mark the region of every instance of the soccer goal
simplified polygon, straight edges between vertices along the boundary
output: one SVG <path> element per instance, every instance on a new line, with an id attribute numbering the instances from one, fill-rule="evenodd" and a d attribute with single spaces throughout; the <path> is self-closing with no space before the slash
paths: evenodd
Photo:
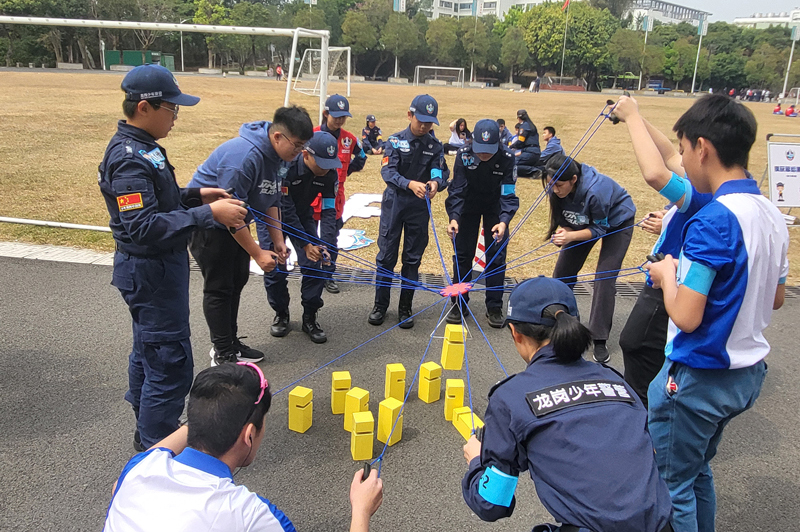
<path id="1" fill-rule="evenodd" d="M 312 96 L 319 96 L 322 77 L 322 50 L 310 48 L 304 51 L 298 70 L 292 83 L 293 90 Z M 350 97 L 351 57 L 351 47 L 329 47 L 327 67 L 329 81 L 346 81 L 346 96 Z"/>
<path id="2" fill-rule="evenodd" d="M 429 66 L 419 65 L 415 67 L 414 84 L 416 86 L 423 84 L 444 86 L 449 85 L 464 88 L 464 68 L 451 67 Z"/>
<path id="3" fill-rule="evenodd" d="M 784 99 L 786 103 L 793 103 L 797 108 L 800 103 L 800 87 L 795 87 L 790 90 Z"/>

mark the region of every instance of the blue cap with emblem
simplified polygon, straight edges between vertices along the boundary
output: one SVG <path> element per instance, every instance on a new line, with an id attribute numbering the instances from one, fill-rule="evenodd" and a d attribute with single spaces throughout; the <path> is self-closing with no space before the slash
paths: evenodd
<path id="1" fill-rule="evenodd" d="M 476 153 L 495 154 L 499 147 L 499 126 L 494 120 L 488 119 L 482 119 L 476 123 L 472 135 L 473 140 L 472 145 L 472 150 Z"/>
<path id="2" fill-rule="evenodd" d="M 423 95 L 419 95 L 414 98 L 409 109 L 420 122 L 431 122 L 440 125 L 437 118 L 438 110 L 438 103 L 432 96 L 425 94 Z"/>
<path id="3" fill-rule="evenodd" d="M 317 131 L 304 147 L 308 152 L 313 155 L 316 163 L 319 167 L 326 170 L 337 169 L 341 168 L 341 163 L 338 157 L 338 141 L 334 136 L 327 132 Z"/>
<path id="4" fill-rule="evenodd" d="M 201 98 L 182 93 L 174 76 L 168 69 L 160 65 L 150 64 L 137 66 L 127 73 L 122 82 L 121 87 L 126 94 L 126 100 L 133 101 L 156 99 L 183 106 L 193 106 L 199 102 Z"/>
<path id="5" fill-rule="evenodd" d="M 525 281 L 518 285 L 510 294 L 505 324 L 512 322 L 521 322 L 547 326 L 555 326 L 555 319 L 545 314 L 545 309 L 553 305 L 560 305 L 564 307 L 567 313 L 579 319 L 579 313 L 575 297 L 569 286 L 561 281 L 544 276 L 540 276 Z"/>
<path id="6" fill-rule="evenodd" d="M 325 109 L 333 118 L 346 117 L 352 117 L 349 111 L 349 102 L 345 97 L 337 94 L 329 96 L 325 103 Z"/>

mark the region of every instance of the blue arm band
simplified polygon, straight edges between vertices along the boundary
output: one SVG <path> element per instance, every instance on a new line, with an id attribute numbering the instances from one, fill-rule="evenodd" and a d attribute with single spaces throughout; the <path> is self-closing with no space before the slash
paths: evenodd
<path id="1" fill-rule="evenodd" d="M 442 177 L 442 170 L 440 169 L 432 169 L 430 173 L 431 179 L 441 179 Z"/>
<path id="2" fill-rule="evenodd" d="M 786 283 L 786 277 L 780 277 L 778 283 L 780 285 L 782 285 Z"/>
<path id="3" fill-rule="evenodd" d="M 692 290 L 703 295 L 707 296 L 709 292 L 716 275 L 716 271 L 709 267 L 699 263 L 693 262 L 681 254 L 679 262 L 678 275 L 678 284 L 686 286 Z"/>
<path id="4" fill-rule="evenodd" d="M 329 209 L 334 209 L 335 207 L 335 198 L 322 198 L 322 210 Z"/>
<path id="5" fill-rule="evenodd" d="M 504 196 L 511 195 L 515 194 L 515 184 L 503 184 L 505 185 L 501 185 L 501 195 Z"/>
<path id="6" fill-rule="evenodd" d="M 508 475 L 499 470 L 496 467 L 492 466 L 486 470 L 479 481 L 479 487 L 478 494 L 485 500 L 491 504 L 504 507 L 510 507 L 516 488 L 518 481 L 518 477 Z"/>
<path id="7" fill-rule="evenodd" d="M 669 181 L 658 193 L 671 202 L 676 202 L 682 198 L 686 193 L 687 185 L 691 188 L 691 186 L 686 179 L 681 177 L 674 173 L 673 173 Z"/>

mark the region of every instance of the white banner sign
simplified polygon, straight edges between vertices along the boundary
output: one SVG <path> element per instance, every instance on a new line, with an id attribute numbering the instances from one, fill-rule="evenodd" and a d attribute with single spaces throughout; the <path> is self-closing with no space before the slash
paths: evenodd
<path id="1" fill-rule="evenodd" d="M 800 207 L 800 144 L 794 143 L 768 142 L 769 187 L 770 185 L 769 197 L 772 203 L 778 207 Z"/>

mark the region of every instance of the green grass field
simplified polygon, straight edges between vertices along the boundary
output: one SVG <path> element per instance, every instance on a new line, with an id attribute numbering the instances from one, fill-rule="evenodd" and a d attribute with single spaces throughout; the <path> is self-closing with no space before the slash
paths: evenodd
<path id="1" fill-rule="evenodd" d="M 105 226 L 109 219 L 96 182 L 97 166 L 121 116 L 121 74 L 3 72 L 0 76 L 0 154 L 4 169 L 0 173 L 0 215 Z M 366 114 L 375 114 L 385 137 L 407 126 L 406 110 L 413 97 L 424 90 L 438 99 L 440 110 L 439 138 L 447 139 L 446 128 L 451 120 L 463 116 L 471 127 L 480 118 L 503 118 L 513 126 L 516 110 L 525 107 L 539 128 L 554 125 L 566 150 L 571 150 L 603 107 L 607 96 L 598 94 L 552 93 L 529 94 L 490 90 L 427 87 L 423 88 L 355 83 L 350 97 L 352 117 L 344 128 L 359 136 Z M 162 141 L 182 185 L 187 183 L 196 167 L 221 143 L 237 135 L 240 123 L 271 118 L 274 109 L 282 104 L 285 84 L 274 80 L 233 77 L 180 76 L 181 89 L 202 98 L 198 107 L 184 108 L 170 136 Z M 643 182 L 633 155 L 626 127 L 606 122 L 577 158 L 620 182 L 631 193 L 641 218 L 666 202 Z M 114 249 L 111 234 L 83 231 L 0 224 L 0 240 L 68 245 L 108 251 Z M 771 115 L 772 103 L 748 104 L 759 120 L 759 134 L 750 158 L 750 171 L 759 179 L 766 165 L 766 133 L 797 133 L 799 121 Z M 639 99 L 643 115 L 662 131 L 670 131 L 675 121 L 693 102 L 692 98 L 644 97 Z M 546 203 L 540 206 L 511 242 L 508 256 L 510 260 L 542 243 L 549 215 Z M 380 158 L 371 156 L 364 170 L 349 177 L 346 186 L 347 195 L 357 192 L 381 193 Z M 655 237 L 637 229 L 623 268 L 641 264 L 655 241 Z M 539 182 L 521 179 L 516 188 L 522 204 L 516 223 L 542 190 Z M 434 217 L 445 254 L 451 253 L 445 232 L 447 221 L 442 194 L 434 198 Z M 518 278 L 552 273 L 553 257 L 508 272 Z M 354 218 L 345 227 L 365 229 L 369 237 L 377 239 L 378 217 L 367 220 Z M 441 272 L 441 263 L 432 240 L 423 262 L 423 271 Z M 316 120 L 318 100 L 293 92 L 292 102 L 306 106 Z M 790 259 L 797 265 L 799 235 L 792 229 Z M 357 251 L 364 258 L 374 261 L 377 245 Z M 595 271 L 596 249 L 585 266 L 584 273 Z M 345 92 L 344 83 L 333 83 L 329 92 Z M 795 268 L 788 279 L 796 285 L 800 278 Z"/>

